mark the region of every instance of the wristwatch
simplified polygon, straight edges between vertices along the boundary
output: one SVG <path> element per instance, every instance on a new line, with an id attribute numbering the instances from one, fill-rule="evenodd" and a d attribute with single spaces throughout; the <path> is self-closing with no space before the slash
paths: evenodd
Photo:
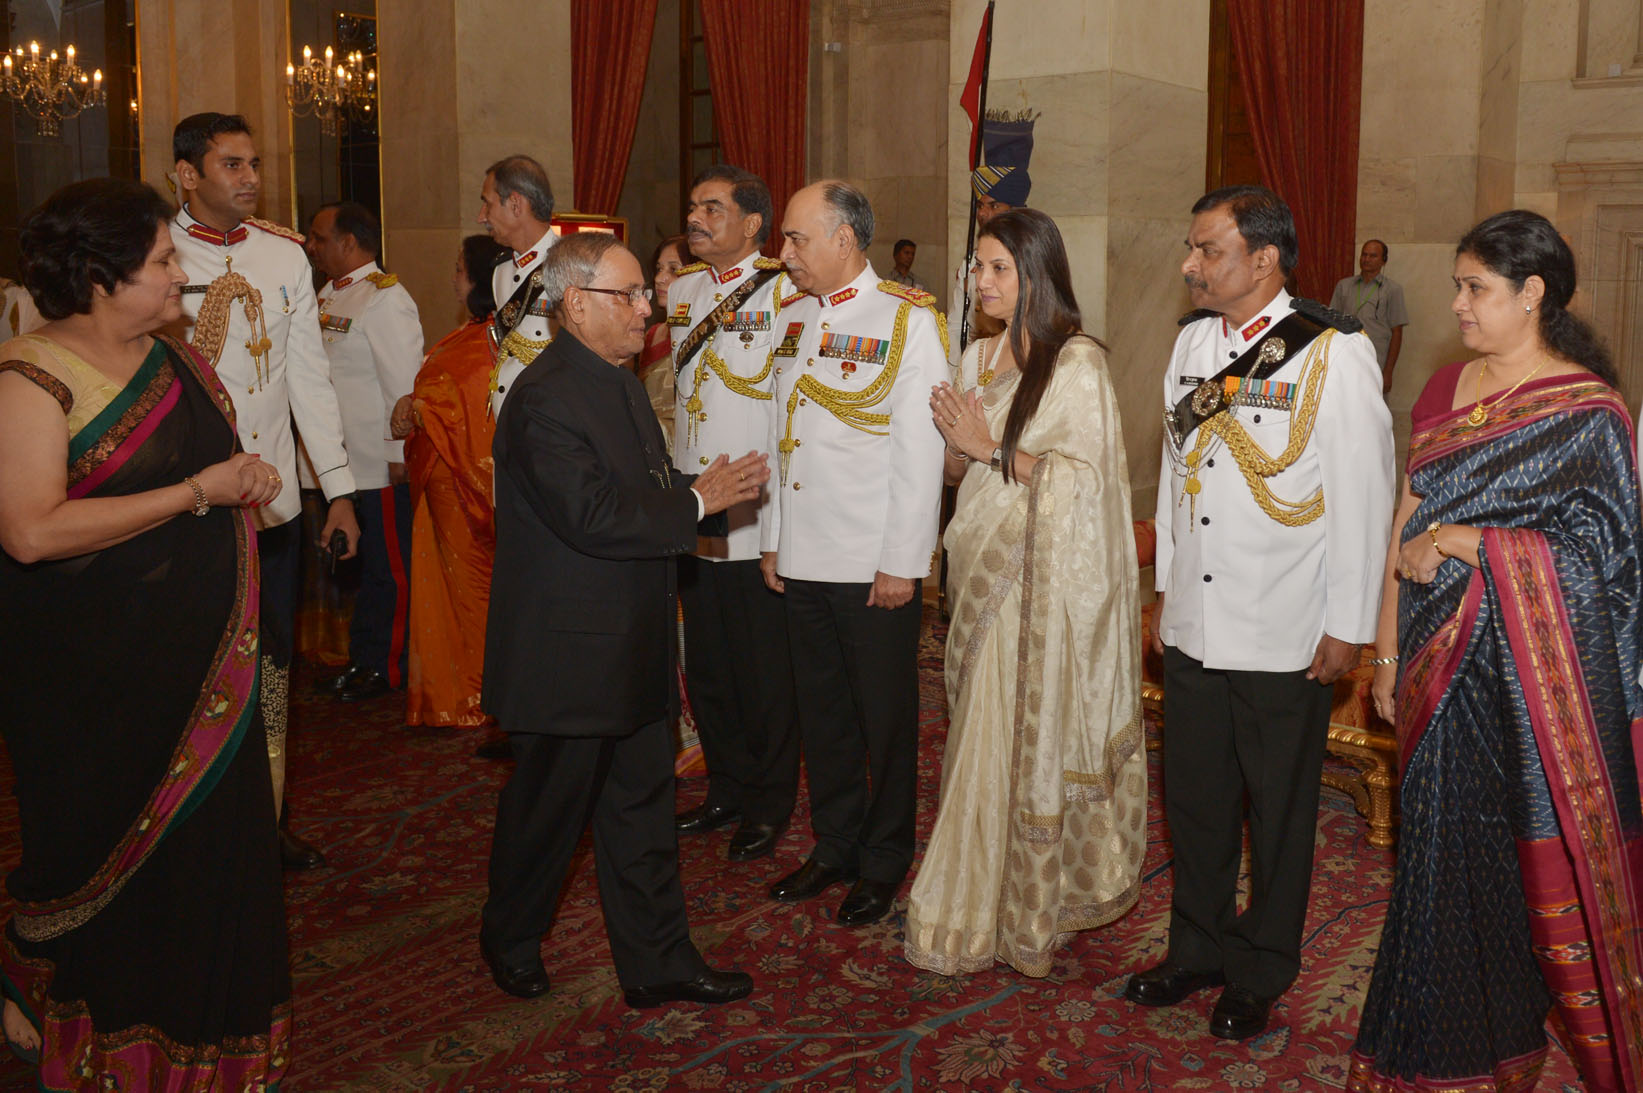
<path id="1" fill-rule="evenodd" d="M 1002 447 L 997 445 L 994 449 L 989 461 L 990 467 L 996 470 L 1002 469 L 1003 456 Z"/>

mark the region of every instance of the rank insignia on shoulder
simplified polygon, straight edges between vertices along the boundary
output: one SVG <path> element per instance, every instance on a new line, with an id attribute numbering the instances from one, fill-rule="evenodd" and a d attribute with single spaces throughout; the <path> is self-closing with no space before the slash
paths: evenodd
<path id="1" fill-rule="evenodd" d="M 846 362 L 858 362 L 882 364 L 887 357 L 889 343 L 887 339 L 872 338 L 834 333 L 824 333 L 818 353 L 820 357 L 839 359 Z M 853 365 L 844 371 L 854 372 Z"/>
<path id="2" fill-rule="evenodd" d="M 738 311 L 722 324 L 722 329 L 728 332 L 748 332 L 765 331 L 771 329 L 771 313 L 767 311 Z"/>
<path id="3" fill-rule="evenodd" d="M 797 303 L 808 294 L 801 290 L 781 299 L 779 303 L 779 307 L 784 309 Z"/>
<path id="4" fill-rule="evenodd" d="M 670 326 L 684 326 L 689 324 L 691 304 L 687 301 L 678 304 L 666 320 Z"/>
<path id="5" fill-rule="evenodd" d="M 792 322 L 788 326 L 779 346 L 773 351 L 773 355 L 792 358 L 797 356 L 799 347 L 799 340 L 803 330 L 804 322 Z"/>
<path id="6" fill-rule="evenodd" d="M 854 298 L 858 293 L 854 287 L 848 287 L 826 297 L 827 303 L 831 306 L 838 306 Z"/>
<path id="7" fill-rule="evenodd" d="M 320 326 L 324 330 L 341 333 L 347 332 L 351 325 L 351 317 L 340 317 L 323 314 L 319 317 Z"/>
<path id="8" fill-rule="evenodd" d="M 1196 309 L 1182 316 L 1178 321 L 1178 326 L 1184 327 L 1198 321 L 1206 318 L 1219 317 L 1217 313 L 1208 309 Z"/>
<path id="9" fill-rule="evenodd" d="M 711 268 L 708 262 L 703 261 L 699 261 L 680 268 L 677 272 L 676 277 L 703 271 Z"/>
<path id="10" fill-rule="evenodd" d="M 892 280 L 882 280 L 878 286 L 879 290 L 889 295 L 904 299 L 917 305 L 933 307 L 935 303 L 935 297 L 930 293 L 924 290 L 902 284 Z"/>
<path id="11" fill-rule="evenodd" d="M 301 244 L 306 242 L 306 237 L 301 233 L 294 230 L 268 220 L 252 217 L 241 222 L 252 225 L 267 233 L 279 236 L 294 242 Z"/>
<path id="12" fill-rule="evenodd" d="M 1291 308 L 1302 315 L 1322 325 L 1327 326 L 1348 334 L 1363 330 L 1363 323 L 1357 318 L 1332 309 L 1316 301 L 1302 297 L 1292 297 Z"/>
<path id="13" fill-rule="evenodd" d="M 785 267 L 783 262 L 778 259 L 761 256 L 755 257 L 753 265 L 756 269 L 767 270 L 783 270 Z"/>
<path id="14" fill-rule="evenodd" d="M 397 274 L 381 272 L 374 272 L 366 275 L 366 279 L 379 289 L 386 289 L 398 283 Z"/>

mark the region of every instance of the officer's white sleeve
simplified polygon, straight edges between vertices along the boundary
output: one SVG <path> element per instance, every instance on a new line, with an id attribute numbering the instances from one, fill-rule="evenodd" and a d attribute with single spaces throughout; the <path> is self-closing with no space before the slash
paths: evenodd
<path id="1" fill-rule="evenodd" d="M 939 335 L 935 317 L 928 308 L 914 307 L 908 317 L 906 342 L 889 399 L 891 452 L 887 518 L 877 571 L 898 577 L 917 578 L 928 576 L 937 536 L 943 465 L 943 440 L 933 421 L 929 405 L 931 387 L 951 378 L 946 352 Z"/>
<path id="2" fill-rule="evenodd" d="M 292 414 L 326 500 L 353 493 L 356 487 L 343 442 L 343 429 L 336 393 L 331 381 L 329 361 L 323 345 L 309 265 L 304 257 L 288 277 L 292 300 L 285 352 L 288 393 Z"/>
<path id="3" fill-rule="evenodd" d="M 1348 335 L 1336 332 L 1330 341 L 1328 374 L 1311 435 L 1317 451 L 1324 498 L 1325 570 L 1325 633 L 1342 641 L 1359 644 L 1374 641 L 1395 501 L 1394 445 L 1391 416 L 1381 395 L 1381 373 L 1372 343 L 1363 333 Z"/>
<path id="4" fill-rule="evenodd" d="M 783 387 L 776 379 L 773 365 L 771 381 L 772 399 L 766 404 L 768 410 L 766 451 L 769 459 L 770 476 L 765 486 L 771 497 L 760 513 L 760 553 L 769 553 L 778 551 L 780 526 L 784 496 L 780 475 L 780 455 L 778 447 L 785 422 L 785 393 Z M 684 420 L 681 412 L 676 421 Z"/>
<path id="5" fill-rule="evenodd" d="M 387 462 L 399 463 L 404 461 L 402 440 L 394 440 L 388 427 L 398 400 L 412 391 L 423 357 L 423 339 L 418 310 L 408 291 L 394 291 L 390 289 L 377 290 L 365 313 L 365 334 L 371 350 L 384 405 L 385 446 L 384 453 Z"/>

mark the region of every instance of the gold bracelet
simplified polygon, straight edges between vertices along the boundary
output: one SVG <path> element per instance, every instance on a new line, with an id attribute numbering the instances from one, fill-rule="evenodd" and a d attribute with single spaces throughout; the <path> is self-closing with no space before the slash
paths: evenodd
<path id="1" fill-rule="evenodd" d="M 1448 560 L 1454 557 L 1448 553 L 1439 545 L 1437 535 L 1438 531 L 1443 525 L 1441 521 L 1435 520 L 1427 526 L 1427 531 L 1431 539 L 1434 548 L 1441 558 Z"/>
<path id="2" fill-rule="evenodd" d="M 1373 666 L 1381 666 L 1398 663 L 1399 659 L 1398 655 L 1395 654 L 1390 656 L 1370 658 L 1367 663 Z"/>
<path id="3" fill-rule="evenodd" d="M 195 504 L 192 509 L 192 515 L 200 518 L 208 514 L 210 507 L 205 492 L 194 476 L 188 476 L 183 480 L 191 489 L 195 498 Z"/>

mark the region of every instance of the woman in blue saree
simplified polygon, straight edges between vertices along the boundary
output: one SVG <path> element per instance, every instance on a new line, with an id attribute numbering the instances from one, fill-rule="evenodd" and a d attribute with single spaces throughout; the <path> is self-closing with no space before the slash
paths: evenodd
<path id="1" fill-rule="evenodd" d="M 179 315 L 183 273 L 174 260 L 167 203 L 141 183 L 102 179 L 59 190 L 20 226 L 26 282 L 49 325 L 0 346 L 0 599 L 0 725 L 14 772 L 22 855 L 6 882 L 13 906 L 0 941 L 5 1036 L 16 1052 L 37 1061 L 41 1089 L 275 1089 L 289 1058 L 290 1010 L 279 861 L 265 741 L 256 693 L 258 574 L 249 509 L 278 493 L 278 472 L 237 448 L 231 401 L 191 347 L 150 333 Z"/>
<path id="2" fill-rule="evenodd" d="M 1478 358 L 1439 370 L 1415 405 L 1407 478 L 1388 559 L 1373 695 L 1380 713 L 1397 724 L 1401 754 L 1402 825 L 1395 881 L 1351 1065 L 1351 1090 L 1530 1090 L 1545 1059 L 1548 1014 L 1590 1090 L 1636 1090 L 1643 1078 L 1643 832 L 1638 789 L 1640 544 L 1643 540 L 1631 423 L 1606 353 L 1586 325 L 1565 310 L 1575 289 L 1574 258 L 1552 225 L 1537 214 L 1516 210 L 1491 216 L 1462 238 L 1454 268 L 1461 341 Z"/>

